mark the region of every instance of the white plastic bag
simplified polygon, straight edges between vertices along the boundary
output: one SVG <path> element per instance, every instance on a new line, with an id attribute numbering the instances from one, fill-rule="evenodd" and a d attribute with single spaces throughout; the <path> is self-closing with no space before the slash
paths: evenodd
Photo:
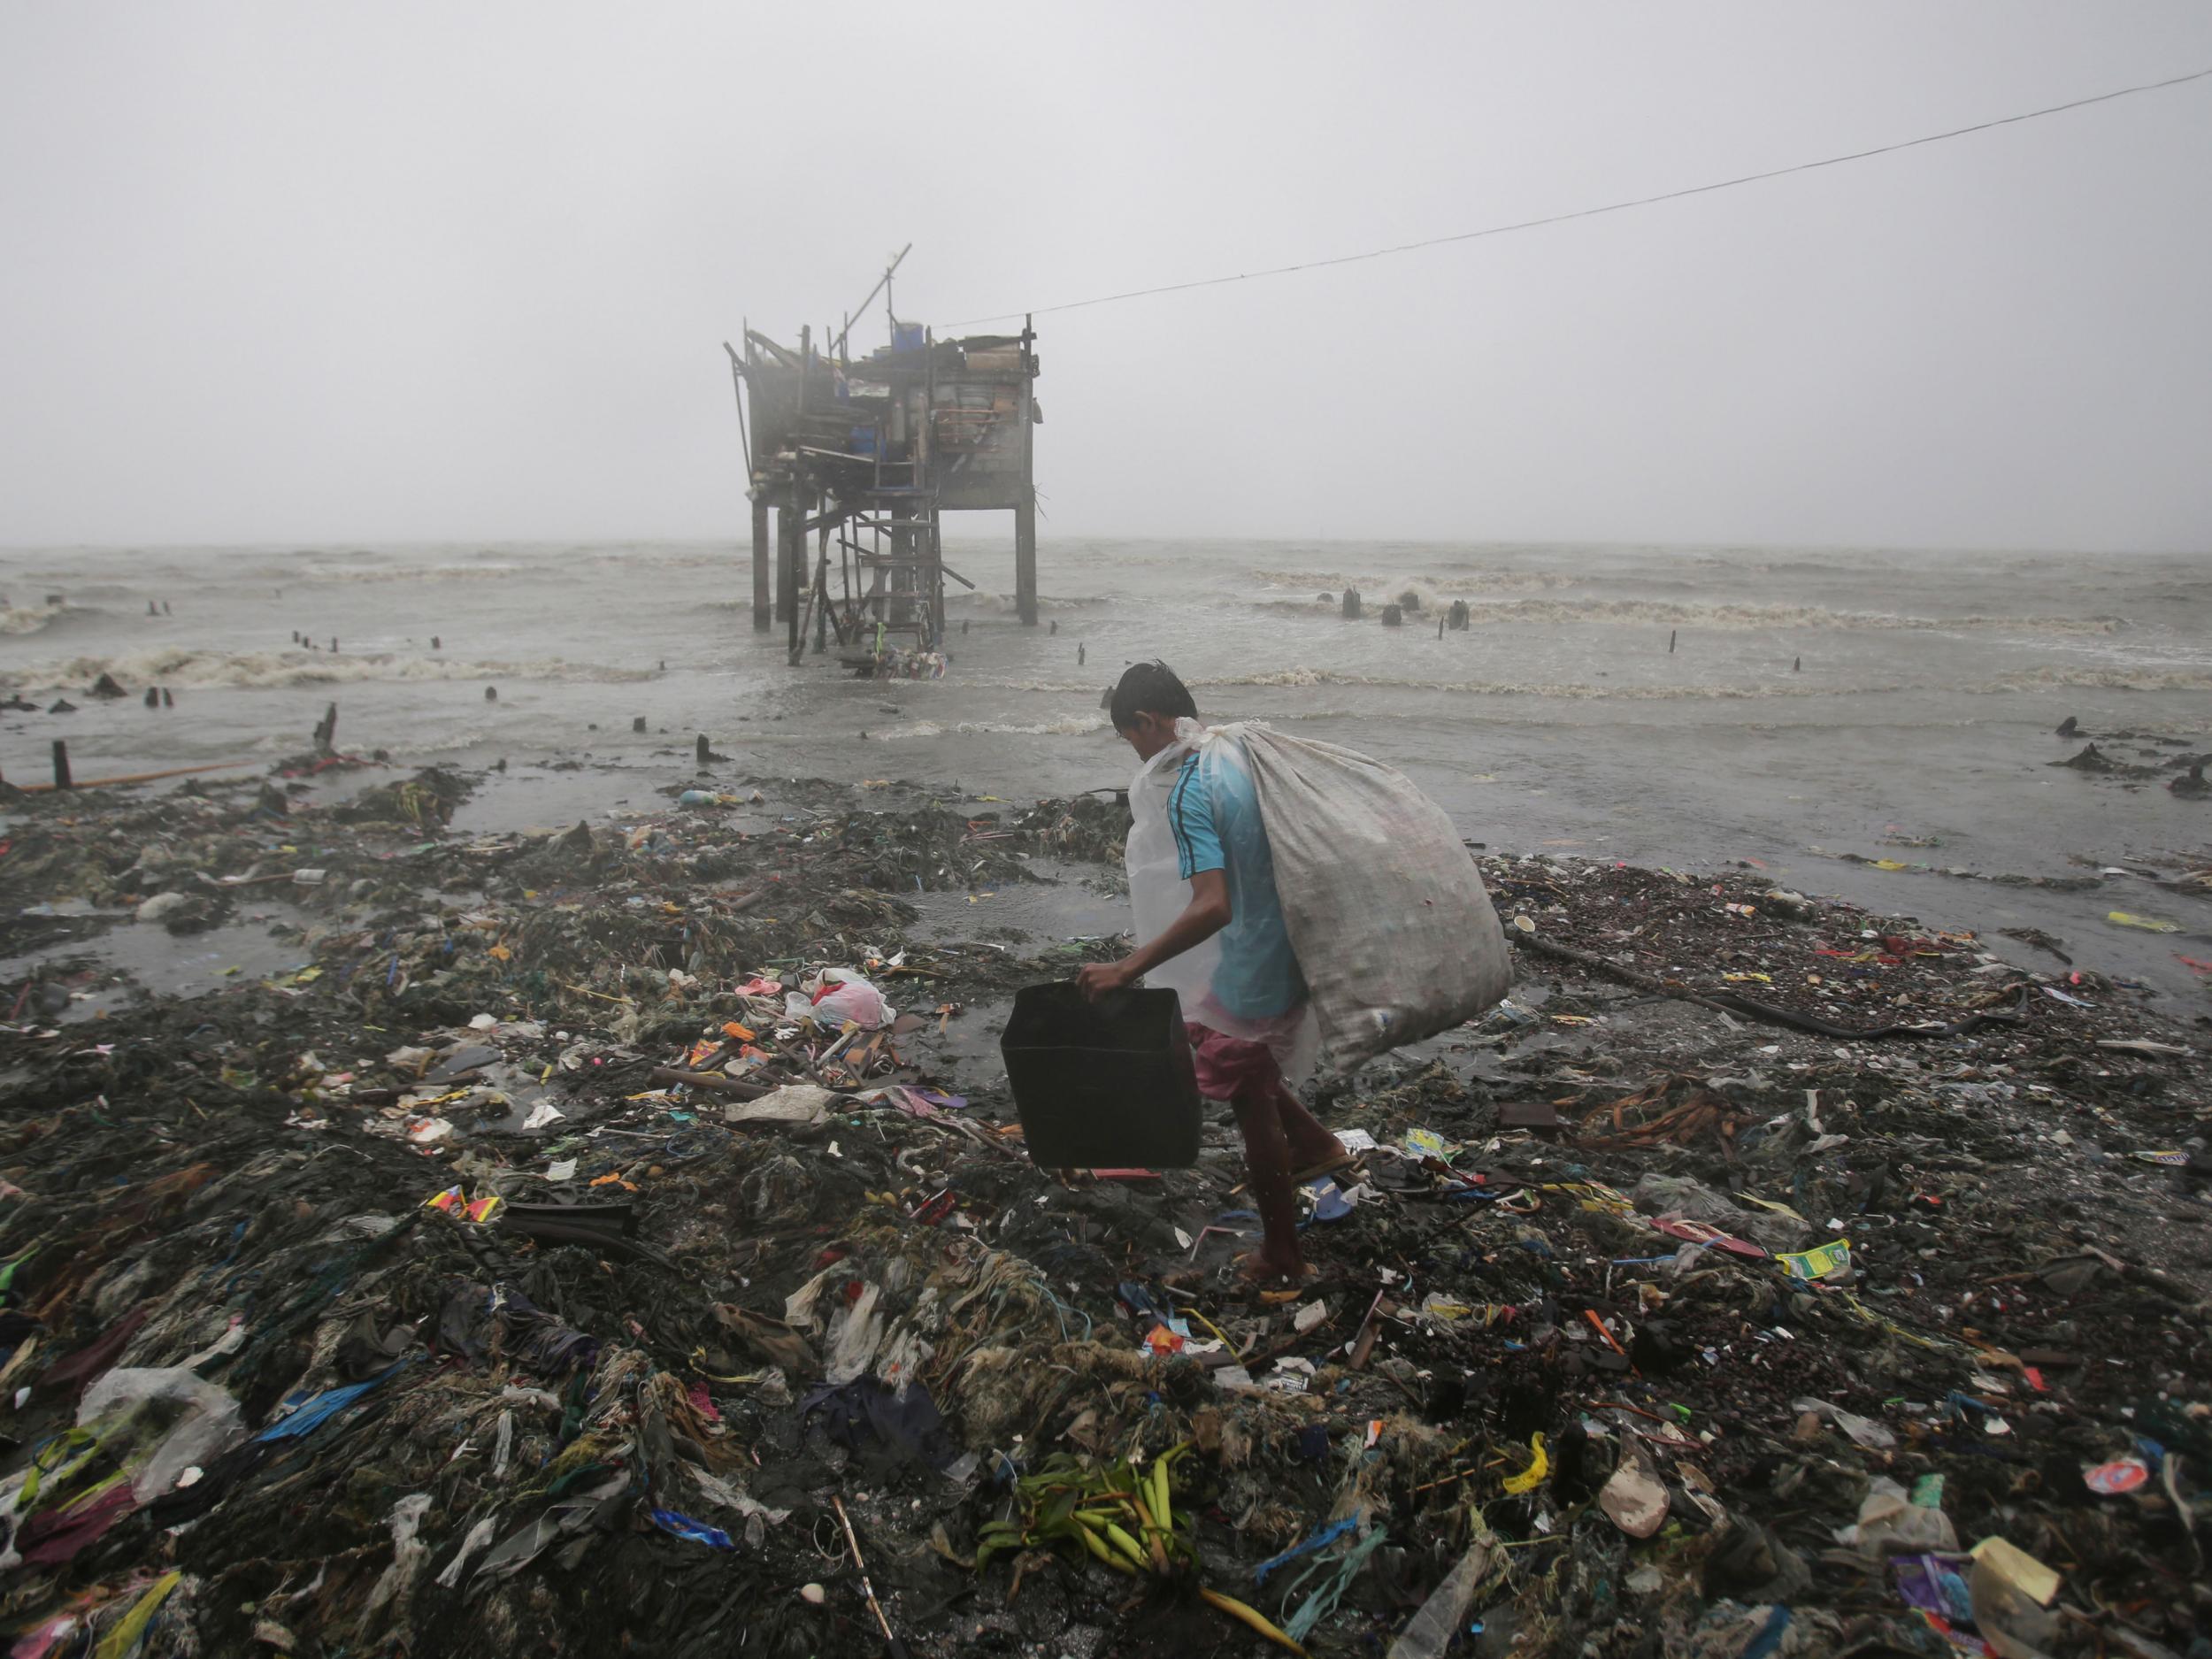
<path id="1" fill-rule="evenodd" d="M 1504 936 L 1479 872 L 1448 815 L 1397 771 L 1351 750 L 1279 734 L 1261 725 L 1237 725 L 1204 732 L 1187 721 L 1178 729 L 1202 752 L 1230 741 L 1254 781 L 1273 858 L 1276 890 L 1317 1019 L 1321 1055 L 1331 1069 L 1343 1074 L 1374 1056 L 1462 1024 L 1502 1000 L 1512 981 Z M 1139 890 L 1134 851 L 1144 819 L 1131 837 L 1133 898 Z M 1133 788 L 1133 810 L 1145 792 Z M 1139 934 L 1148 937 L 1141 907 Z"/>
<path id="2" fill-rule="evenodd" d="M 790 1018 L 810 1018 L 826 1026 L 839 1027 L 849 1020 L 867 1031 L 888 1026 L 896 1018 L 895 1010 L 875 986 L 857 973 L 830 968 L 787 997 L 786 1014 Z"/>
<path id="3" fill-rule="evenodd" d="M 1191 883 L 1183 878 L 1169 810 L 1186 761 L 1195 748 L 1199 764 L 1190 787 L 1216 790 L 1223 767 L 1245 768 L 1243 754 L 1233 738 L 1209 733 L 1186 720 L 1186 740 L 1169 746 L 1140 768 L 1132 784 L 1130 797 L 1133 823 L 1125 845 L 1125 864 L 1134 914 L 1134 939 L 1141 946 L 1164 932 L 1191 902 Z M 1289 1018 L 1244 1019 L 1221 1004 L 1212 987 L 1221 963 L 1221 937 L 1217 934 L 1146 973 L 1146 985 L 1176 990 L 1187 1023 L 1203 1025 L 1231 1037 L 1260 1043 L 1272 1050 L 1287 1085 L 1294 1086 L 1310 1073 L 1318 1048 L 1318 1029 L 1310 1002 L 1300 1002 Z M 1244 914 L 1247 905 L 1274 899 L 1256 889 L 1264 874 L 1233 866 L 1230 896 L 1233 914 Z"/>
<path id="4" fill-rule="evenodd" d="M 85 1392 L 76 1419 L 81 1426 L 104 1419 L 119 1439 L 126 1432 L 120 1425 L 141 1412 L 155 1414 L 152 1423 L 128 1432 L 151 1449 L 132 1477 L 132 1493 L 142 1505 L 168 1492 L 189 1467 L 206 1463 L 246 1437 L 241 1408 L 228 1391 L 182 1367 L 115 1368 L 104 1374 Z"/>

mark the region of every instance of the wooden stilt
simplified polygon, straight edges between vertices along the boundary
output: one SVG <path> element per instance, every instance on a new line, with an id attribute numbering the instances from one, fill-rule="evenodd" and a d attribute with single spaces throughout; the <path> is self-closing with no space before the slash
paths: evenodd
<path id="1" fill-rule="evenodd" d="M 806 535 L 800 524 L 805 524 L 805 513 L 799 501 L 799 484 L 793 484 L 789 500 L 777 503 L 777 621 L 789 621 L 795 614 L 800 593 L 791 577 L 797 554 L 791 551 Z"/>
<path id="2" fill-rule="evenodd" d="M 65 740 L 57 739 L 52 741 L 51 753 L 54 779 L 54 788 L 58 791 L 70 789 L 73 786 L 70 764 Z"/>
<path id="3" fill-rule="evenodd" d="M 1038 620 L 1036 563 L 1035 511 L 1033 497 L 1016 507 L 1016 594 L 1019 619 L 1025 626 L 1035 626 Z"/>
<path id="4" fill-rule="evenodd" d="M 769 503 L 764 493 L 756 495 L 752 502 L 752 619 L 755 631 L 769 631 L 772 625 L 771 588 L 772 565 Z"/>

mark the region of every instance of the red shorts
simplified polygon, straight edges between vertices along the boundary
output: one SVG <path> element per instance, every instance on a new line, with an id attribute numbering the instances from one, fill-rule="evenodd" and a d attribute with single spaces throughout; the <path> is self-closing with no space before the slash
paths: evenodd
<path id="1" fill-rule="evenodd" d="M 1260 1042 L 1233 1037 L 1194 1022 L 1187 1026 L 1193 1047 L 1198 1092 L 1202 1099 L 1233 1102 L 1263 1098 L 1284 1085 L 1281 1071 L 1273 1050 Z"/>

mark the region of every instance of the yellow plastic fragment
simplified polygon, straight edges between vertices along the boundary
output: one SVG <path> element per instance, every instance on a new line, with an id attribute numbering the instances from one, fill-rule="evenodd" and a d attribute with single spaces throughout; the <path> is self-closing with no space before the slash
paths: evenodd
<path id="1" fill-rule="evenodd" d="M 2162 933 L 2171 933 L 2182 931 L 2179 925 L 2164 919 L 2116 910 L 2108 913 L 2108 920 L 2117 925 Z"/>
<path id="2" fill-rule="evenodd" d="M 1532 1491 L 1548 1477 L 1548 1457 L 1544 1447 L 1544 1435 L 1540 1432 L 1532 1436 L 1531 1444 L 1532 1461 L 1527 1469 L 1520 1474 L 1508 1478 L 1502 1483 L 1504 1492 L 1513 1495 L 1523 1495 Z"/>
<path id="3" fill-rule="evenodd" d="M 2061 1585 L 2059 1573 L 2001 1537 L 1993 1535 L 1979 1541 L 1970 1553 L 1974 1559 L 1988 1565 L 2004 1579 L 2040 1605 L 2047 1606 Z"/>
<path id="4" fill-rule="evenodd" d="M 120 1659 L 136 1647 L 147 1627 L 160 1607 L 182 1578 L 180 1571 L 173 1570 L 156 1581 L 107 1635 L 103 1638 L 94 1651 L 94 1659 Z"/>

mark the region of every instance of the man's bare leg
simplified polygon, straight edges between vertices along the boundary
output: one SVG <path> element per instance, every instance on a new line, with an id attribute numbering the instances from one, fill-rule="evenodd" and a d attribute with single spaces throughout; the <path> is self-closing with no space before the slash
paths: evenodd
<path id="1" fill-rule="evenodd" d="M 1343 1156 L 1344 1149 L 1341 1142 L 1314 1118 L 1286 1085 L 1278 1084 L 1274 1091 L 1279 1117 L 1288 1147 L 1290 1170 L 1307 1169 Z"/>
<path id="2" fill-rule="evenodd" d="M 1244 1142 L 1249 1182 L 1264 1231 L 1263 1248 L 1245 1261 L 1242 1271 L 1250 1279 L 1299 1278 L 1304 1267 L 1297 1240 L 1295 1208 L 1291 1180 L 1290 1148 L 1278 1096 L 1280 1088 L 1253 1097 L 1241 1098 L 1232 1102 Z"/>

